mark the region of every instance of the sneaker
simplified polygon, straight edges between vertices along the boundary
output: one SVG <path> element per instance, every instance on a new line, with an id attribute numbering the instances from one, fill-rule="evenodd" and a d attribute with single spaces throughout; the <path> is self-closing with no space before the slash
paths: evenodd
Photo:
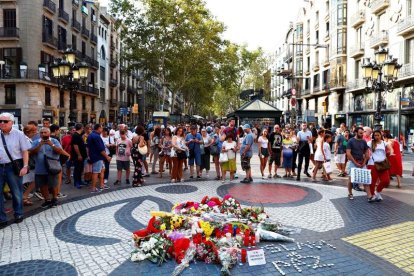
<path id="1" fill-rule="evenodd" d="M 120 185 L 122 183 L 118 180 L 116 180 L 113 185 Z"/>
<path id="2" fill-rule="evenodd" d="M 237 172 L 234 176 L 235 179 L 238 179 L 239 178 L 237 174 Z"/>
<path id="3" fill-rule="evenodd" d="M 383 199 L 380 193 L 379 192 L 375 192 L 375 199 L 377 202 L 381 202 Z"/>
<path id="4" fill-rule="evenodd" d="M 245 184 L 250 183 L 249 179 L 248 178 L 244 178 L 244 179 L 239 182 L 242 183 L 247 183 Z M 224 180 L 221 182 L 224 183 Z"/>
<path id="5" fill-rule="evenodd" d="M 50 208 L 56 208 L 58 206 L 57 201 L 57 199 L 52 199 L 50 203 Z"/>
<path id="6" fill-rule="evenodd" d="M 270 179 L 272 178 L 272 174 L 269 174 L 267 178 Z"/>
<path id="7" fill-rule="evenodd" d="M 276 174 L 272 177 L 277 178 L 281 178 L 281 176 L 277 174 Z"/>
<path id="8" fill-rule="evenodd" d="M 193 176 L 188 177 L 191 179 L 193 179 Z"/>
<path id="9" fill-rule="evenodd" d="M 101 190 L 108 190 L 110 187 L 106 185 L 102 186 L 104 187 L 100 187 Z"/>
<path id="10" fill-rule="evenodd" d="M 354 198 L 353 194 L 349 194 L 348 197 L 349 200 L 353 200 Z"/>
<path id="11" fill-rule="evenodd" d="M 262 177 L 263 181 L 265 178 L 265 176 L 263 174 Z"/>
<path id="12" fill-rule="evenodd" d="M 181 179 L 180 182 L 184 182 L 184 179 Z"/>
<path id="13" fill-rule="evenodd" d="M 38 199 L 43 200 L 44 200 L 44 199 L 43 195 L 39 192 L 35 192 L 34 194 Z"/>
<path id="14" fill-rule="evenodd" d="M 41 208 L 46 209 L 51 208 L 51 203 L 53 203 L 49 200 L 50 201 L 45 201 L 45 202 L 41 204 Z"/>
<path id="15" fill-rule="evenodd" d="M 253 180 L 251 176 L 249 179 L 249 182 L 253 182 Z"/>
<path id="16" fill-rule="evenodd" d="M 97 188 L 95 188 L 95 189 L 90 191 L 90 193 L 94 194 L 97 193 L 101 192 L 101 190 Z"/>
<path id="17" fill-rule="evenodd" d="M 35 195 L 33 193 L 29 193 L 27 198 L 29 199 L 33 197 Z"/>
<path id="18" fill-rule="evenodd" d="M 368 198 L 368 203 L 372 203 L 376 201 L 376 200 L 375 196 L 371 196 L 373 197 Z"/>
<path id="19" fill-rule="evenodd" d="M 125 181 L 126 185 L 130 185 L 130 180 L 128 179 L 126 179 L 126 183 Z"/>
<path id="20" fill-rule="evenodd" d="M 104 179 L 104 184 L 107 184 L 108 182 L 108 180 L 106 179 Z"/>
<path id="21" fill-rule="evenodd" d="M 57 198 L 63 198 L 67 197 L 67 195 L 62 193 L 58 193 L 57 196 Z"/>

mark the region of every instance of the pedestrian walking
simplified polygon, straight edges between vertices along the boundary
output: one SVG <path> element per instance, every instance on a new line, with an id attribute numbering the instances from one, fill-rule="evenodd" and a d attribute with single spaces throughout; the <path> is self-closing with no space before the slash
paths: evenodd
<path id="1" fill-rule="evenodd" d="M 83 140 L 82 137 L 83 130 L 84 128 L 82 124 L 79 123 L 75 125 L 75 132 L 72 136 L 71 143 L 71 160 L 74 166 L 74 170 L 73 174 L 74 180 L 74 186 L 80 190 L 81 186 L 88 185 L 82 181 L 82 175 L 84 168 L 85 161 L 87 158 L 87 154 L 86 145 Z"/>
<path id="2" fill-rule="evenodd" d="M 150 135 L 151 154 L 153 158 L 152 161 L 152 167 L 151 174 L 158 174 L 158 173 L 155 168 L 159 159 L 159 154 L 161 146 L 161 130 L 160 126 L 155 126 L 154 130 Z"/>
<path id="3" fill-rule="evenodd" d="M 116 155 L 116 142 L 114 138 L 114 131 L 112 135 L 109 135 L 110 131 L 108 128 L 103 128 L 102 132 L 101 137 L 105 146 L 105 150 L 108 156 L 113 157 L 113 155 Z M 105 167 L 104 180 L 104 184 L 108 183 L 110 168 L 110 162 L 108 162 L 105 158 L 104 163 Z"/>
<path id="4" fill-rule="evenodd" d="M 3 192 L 6 181 L 11 192 L 13 202 L 14 218 L 14 223 L 19 223 L 23 221 L 23 186 L 22 184 L 23 176 L 28 173 L 29 152 L 30 144 L 22 131 L 13 128 L 14 116 L 9 113 L 0 113 L 0 126 L 2 142 L 0 142 L 0 191 Z M 7 226 L 7 217 L 4 205 L 4 198 L 0 197 L 0 228 Z M 18 163 L 19 166 L 12 165 Z"/>
<path id="5" fill-rule="evenodd" d="M 216 125 L 214 128 L 213 141 L 211 147 L 215 147 L 213 157 L 213 161 L 215 165 L 216 175 L 215 181 L 216 180 L 220 180 L 221 178 L 221 168 L 219 160 L 219 156 L 221 151 L 222 146 L 222 142 L 220 138 L 221 137 L 220 133 L 221 129 L 220 125 Z"/>
<path id="6" fill-rule="evenodd" d="M 400 149 L 400 144 L 397 140 L 393 139 L 392 138 L 391 134 L 388 132 L 384 134 L 384 139 L 387 144 L 393 149 L 393 155 L 391 155 L 390 151 L 387 151 L 387 157 L 391 165 L 391 167 L 389 171 L 390 176 L 395 176 L 397 180 L 397 187 L 401 189 L 401 179 L 403 171 L 402 156 Z"/>
<path id="7" fill-rule="evenodd" d="M 274 173 L 273 177 L 276 178 L 280 178 L 281 176 L 277 174 L 277 169 L 281 166 L 281 162 L 282 156 L 281 158 L 283 135 L 282 137 L 280 126 L 276 124 L 274 127 L 273 132 L 270 134 L 269 139 L 270 146 L 271 150 L 270 149 L 269 166 L 269 173 L 268 178 L 272 178 L 272 166 L 274 162 Z"/>
<path id="8" fill-rule="evenodd" d="M 68 132 L 62 137 L 61 141 L 61 145 L 64 150 L 68 153 L 71 154 L 72 152 L 71 142 L 72 140 L 72 136 L 75 132 L 76 131 L 74 127 L 69 127 Z M 64 166 L 66 172 L 65 175 L 65 184 L 71 184 L 71 169 L 73 165 L 73 163 L 70 157 L 70 155 L 66 162 L 63 166 Z"/>
<path id="9" fill-rule="evenodd" d="M 307 123 L 302 123 L 301 128 L 297 135 L 297 139 L 299 143 L 298 148 L 298 169 L 297 176 L 296 180 L 300 181 L 300 176 L 302 168 L 303 161 L 305 160 L 304 173 L 307 177 L 311 177 L 312 176 L 308 173 L 310 156 L 311 155 L 311 151 L 313 151 L 313 138 L 312 133 L 307 127 Z"/>
<path id="10" fill-rule="evenodd" d="M 144 134 L 145 134 L 145 130 L 143 126 L 137 126 L 136 130 L 135 131 L 136 135 L 132 140 L 132 144 L 131 155 L 134 166 L 134 170 L 132 186 L 135 187 L 141 187 L 144 182 L 142 170 L 144 166 L 143 156 L 145 155 L 140 153 L 139 149 L 144 147 L 147 145 Z"/>
<path id="11" fill-rule="evenodd" d="M 254 138 L 249 124 L 245 124 L 243 128 L 246 134 L 246 136 L 244 137 L 242 145 L 240 149 L 241 157 L 241 164 L 242 168 L 246 173 L 246 177 L 241 181 L 239 182 L 244 183 L 250 183 L 253 181 L 251 172 L 251 168 L 250 161 L 253 154 L 253 149 L 252 149 L 254 142 Z"/>
<path id="12" fill-rule="evenodd" d="M 347 141 L 345 141 L 345 136 L 344 138 L 343 132 L 344 132 L 342 128 L 337 128 L 336 131 L 337 134 L 335 138 L 334 149 L 334 160 L 336 164 L 339 171 L 339 172 L 338 176 L 342 177 L 346 176 L 346 169 L 345 165 L 346 157 L 346 147 Z"/>
<path id="13" fill-rule="evenodd" d="M 160 169 L 159 167 L 160 178 L 162 178 L 162 175 L 164 171 L 164 165 L 166 162 L 167 166 L 166 169 L 169 169 L 169 174 L 171 177 L 172 167 L 171 151 L 172 147 L 172 132 L 170 128 L 166 128 L 164 131 L 164 134 L 161 140 L 160 162 Z"/>

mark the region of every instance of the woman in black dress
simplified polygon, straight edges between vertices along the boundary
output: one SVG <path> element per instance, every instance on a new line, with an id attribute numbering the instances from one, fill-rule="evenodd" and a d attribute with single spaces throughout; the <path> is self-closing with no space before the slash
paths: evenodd
<path id="1" fill-rule="evenodd" d="M 139 152 L 139 148 L 143 147 L 146 145 L 145 140 L 143 135 L 145 131 L 143 127 L 139 125 L 136 129 L 136 132 L 137 136 L 136 136 L 132 139 L 132 143 L 133 145 L 131 149 L 131 155 L 133 162 L 135 168 L 133 176 L 133 181 L 132 186 L 134 187 L 138 187 L 142 186 L 143 182 L 144 182 L 142 173 L 143 161 L 143 155 Z"/>

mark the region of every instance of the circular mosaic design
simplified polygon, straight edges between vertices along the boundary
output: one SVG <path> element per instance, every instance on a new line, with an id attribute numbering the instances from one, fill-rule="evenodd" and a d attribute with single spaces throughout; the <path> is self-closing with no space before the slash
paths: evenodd
<path id="1" fill-rule="evenodd" d="M 236 198 L 241 203 L 245 205 L 259 205 L 261 204 L 265 206 L 297 206 L 318 201 L 323 197 L 319 193 L 312 189 L 294 185 L 271 183 L 265 183 L 243 184 L 231 184 L 220 186 L 217 192 L 222 197 L 229 194 Z"/>
<path id="2" fill-rule="evenodd" d="M 168 185 L 160 187 L 159 187 L 155 189 L 157 192 L 171 194 L 183 194 L 196 192 L 198 189 L 197 187 L 190 185 Z"/>

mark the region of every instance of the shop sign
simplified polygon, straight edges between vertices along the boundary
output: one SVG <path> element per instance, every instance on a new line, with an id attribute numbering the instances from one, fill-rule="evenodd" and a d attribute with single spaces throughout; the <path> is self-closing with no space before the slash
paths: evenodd
<path id="1" fill-rule="evenodd" d="M 335 117 L 335 119 L 345 119 L 346 118 L 346 114 L 336 114 Z"/>
<path id="2" fill-rule="evenodd" d="M 53 111 L 51 110 L 43 110 L 42 116 L 45 117 L 53 117 Z"/>
<path id="3" fill-rule="evenodd" d="M 9 113 L 15 116 L 16 117 L 21 117 L 21 109 L 0 109 L 0 113 Z"/>

